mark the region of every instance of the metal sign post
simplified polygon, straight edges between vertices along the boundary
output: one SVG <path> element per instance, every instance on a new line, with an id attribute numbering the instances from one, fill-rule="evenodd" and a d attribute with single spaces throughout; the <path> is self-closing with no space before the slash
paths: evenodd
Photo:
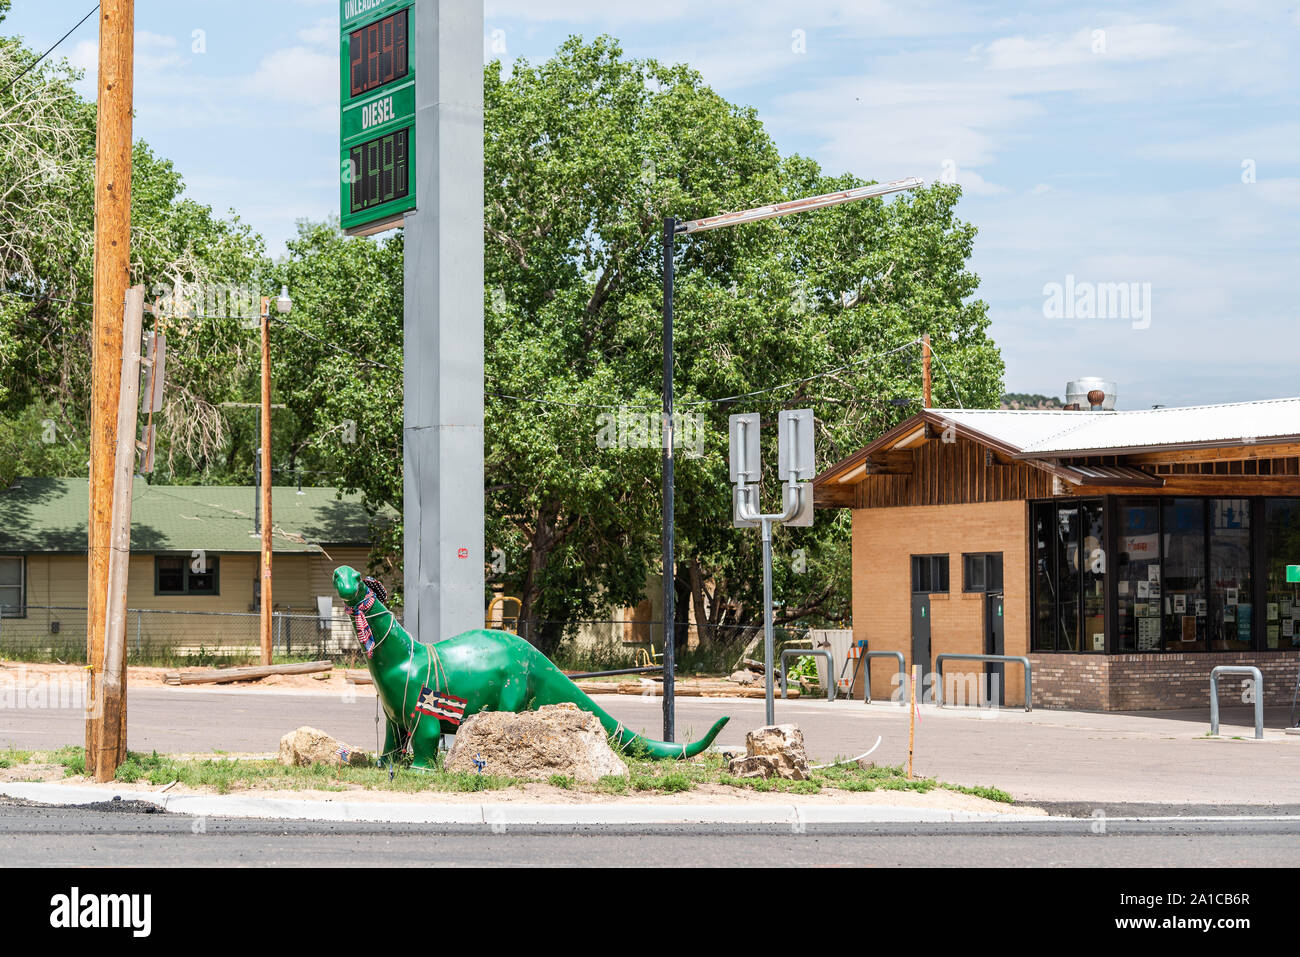
<path id="1" fill-rule="evenodd" d="M 735 509 L 733 524 L 737 527 L 760 526 L 762 538 L 765 688 L 765 719 L 768 726 L 775 724 L 774 703 L 774 633 L 772 579 L 772 530 L 774 525 L 783 523 L 804 526 L 813 525 L 813 504 L 810 480 L 815 473 L 812 410 L 787 410 L 780 413 L 778 439 L 779 445 L 778 474 L 783 483 L 781 512 L 764 514 L 759 510 L 758 489 L 759 467 L 759 416 L 755 414 L 733 415 L 729 417 L 731 478 L 735 485 L 734 495 Z"/>

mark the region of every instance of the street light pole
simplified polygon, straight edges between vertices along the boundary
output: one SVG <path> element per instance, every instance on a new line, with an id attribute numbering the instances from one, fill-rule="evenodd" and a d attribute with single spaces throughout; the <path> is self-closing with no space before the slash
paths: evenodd
<path id="1" fill-rule="evenodd" d="M 260 632 L 261 664 L 270 665 L 272 661 L 272 620 L 271 616 L 272 586 L 271 433 L 269 345 L 270 297 L 261 297 L 261 433 L 260 463 L 261 529 L 260 596 Z"/>
<path id="2" fill-rule="evenodd" d="M 272 554 L 273 548 L 272 530 L 271 395 L 269 345 L 270 297 L 262 297 L 261 304 L 261 485 L 260 640 L 262 665 L 270 665 L 272 661 Z M 292 304 L 286 286 L 282 286 L 280 295 L 275 301 L 276 310 L 281 314 L 289 314 Z"/>
<path id="3" fill-rule="evenodd" d="M 663 740 L 673 742 L 675 733 L 675 636 L 674 511 L 675 503 L 673 441 L 673 389 L 674 367 L 673 340 L 673 294 L 675 238 L 678 227 L 675 217 L 666 217 L 664 221 L 663 264 L 663 356 L 662 488 L 663 612 L 664 631 L 662 663 L 663 667 Z"/>
<path id="4" fill-rule="evenodd" d="M 664 722 L 663 741 L 674 741 L 674 662 L 675 648 L 674 529 L 673 390 L 674 361 L 672 343 L 673 313 L 673 272 L 676 234 L 687 234 L 780 217 L 794 213 L 814 210 L 921 187 L 925 182 L 916 176 L 902 180 L 840 191 L 684 222 L 668 216 L 664 220 L 663 301 L 663 445 L 662 483 L 663 513 L 662 545 L 663 551 L 663 589 L 664 651 L 663 656 Z M 768 661 L 769 693 L 769 722 L 772 708 L 771 691 L 772 662 Z M 767 600 L 767 618 L 771 615 L 770 593 Z"/>

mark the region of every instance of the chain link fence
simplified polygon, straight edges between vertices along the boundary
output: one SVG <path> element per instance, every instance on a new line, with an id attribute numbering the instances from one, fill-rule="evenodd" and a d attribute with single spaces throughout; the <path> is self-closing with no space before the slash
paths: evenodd
<path id="1" fill-rule="evenodd" d="M 190 667 L 231 666 L 255 663 L 260 660 L 260 613 L 210 612 L 145 609 L 128 609 L 126 623 L 127 660 L 129 664 Z M 85 607 L 28 605 L 20 617 L 8 608 L 0 619 L 0 656 L 13 660 L 85 663 L 87 640 Z M 275 661 L 312 660 L 356 661 L 359 651 L 352 622 L 346 615 L 323 616 L 290 610 L 272 613 L 273 657 Z"/>
<path id="2" fill-rule="evenodd" d="M 128 608 L 125 632 L 128 664 L 175 667 L 235 666 L 260 662 L 260 615 L 256 612 L 211 612 Z M 598 670 L 662 664 L 664 630 L 660 622 L 609 619 L 565 622 L 507 620 L 504 625 L 535 644 L 545 632 L 566 634 L 550 656 L 565 670 Z M 28 605 L 18 614 L 8 606 L 0 620 L 0 659 L 85 663 L 87 639 L 85 607 Z M 272 613 L 273 659 L 277 662 L 300 660 L 328 660 L 362 666 L 352 620 L 344 614 L 322 617 L 318 613 L 288 609 Z M 762 658 L 761 642 L 756 649 L 745 650 L 762 632 L 761 626 L 713 626 L 702 629 L 693 624 L 678 629 L 676 657 L 678 671 L 715 673 L 732 671 L 744 656 Z M 809 630 L 802 626 L 776 628 L 777 655 L 783 647 L 807 643 Z"/>

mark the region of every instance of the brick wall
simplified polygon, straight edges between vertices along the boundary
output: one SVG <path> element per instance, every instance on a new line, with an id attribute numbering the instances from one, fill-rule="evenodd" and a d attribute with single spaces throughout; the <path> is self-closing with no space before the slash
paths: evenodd
<path id="1" fill-rule="evenodd" d="M 935 654 L 984 652 L 984 595 L 962 592 L 962 553 L 997 552 L 1003 553 L 1005 654 L 1026 654 L 1028 630 L 1027 556 L 1028 552 L 1027 508 L 1023 501 L 911 507 L 854 509 L 852 529 L 854 640 L 868 639 L 870 650 L 901 651 L 911 672 L 911 555 L 949 554 L 950 593 L 931 597 L 931 652 Z M 872 659 L 872 698 L 888 699 L 895 689 L 895 665 L 888 659 Z M 1019 666 L 1006 666 L 1005 700 L 1008 705 L 1023 704 L 1023 681 Z M 955 662 L 945 665 L 945 676 L 982 673 L 982 664 Z M 862 695 L 861 677 L 853 692 Z"/>
<path id="2" fill-rule="evenodd" d="M 854 640 L 867 639 L 871 650 L 901 651 L 911 673 L 911 555 L 949 554 L 950 592 L 931 596 L 931 649 L 933 653 L 982 653 L 984 645 L 984 595 L 962 593 L 962 553 L 997 552 L 1003 553 L 1005 654 L 1028 655 L 1029 623 L 1027 507 L 1023 501 L 854 509 L 852 528 Z M 1209 671 L 1217 665 L 1255 665 L 1264 673 L 1266 705 L 1289 705 L 1300 665 L 1300 652 L 1123 655 L 1079 654 L 1032 654 L 1034 707 L 1090 710 L 1150 710 L 1208 706 Z M 872 699 L 887 699 L 896 691 L 895 664 L 889 659 L 872 660 Z M 1005 700 L 1008 705 L 1023 705 L 1023 676 L 1018 665 L 1005 667 Z M 945 696 L 951 700 L 951 682 L 982 671 L 980 663 L 951 662 L 944 669 L 950 685 Z M 1225 678 L 1220 681 L 1222 704 L 1241 703 L 1242 684 L 1240 678 Z M 852 693 L 862 696 L 860 676 Z"/>
<path id="3" fill-rule="evenodd" d="M 1035 707 L 1093 710 L 1157 710 L 1208 706 L 1210 670 L 1219 665 L 1248 665 L 1260 668 L 1264 678 L 1264 705 L 1290 705 L 1300 662 L 1300 652 L 1228 653 L 1123 655 L 1035 654 L 1029 656 L 1033 666 L 1033 690 Z M 1224 675 L 1219 681 L 1221 705 L 1242 704 L 1243 677 Z"/>

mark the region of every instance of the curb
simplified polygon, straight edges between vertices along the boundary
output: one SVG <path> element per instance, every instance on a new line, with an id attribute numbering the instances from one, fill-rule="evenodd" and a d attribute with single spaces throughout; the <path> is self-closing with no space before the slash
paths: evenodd
<path id="1" fill-rule="evenodd" d="M 514 825 L 628 825 L 632 826 L 694 824 L 783 825 L 798 829 L 810 824 L 937 823 L 980 823 L 1044 821 L 1044 816 L 877 805 L 676 805 L 620 804 L 586 805 L 504 803 L 474 804 L 394 803 L 296 800 L 218 795 L 179 795 L 169 798 L 156 792 L 118 791 L 43 783 L 0 783 L 0 795 L 58 806 L 103 803 L 114 798 L 150 803 L 172 813 L 197 816 L 389 823 L 505 826 Z"/>

